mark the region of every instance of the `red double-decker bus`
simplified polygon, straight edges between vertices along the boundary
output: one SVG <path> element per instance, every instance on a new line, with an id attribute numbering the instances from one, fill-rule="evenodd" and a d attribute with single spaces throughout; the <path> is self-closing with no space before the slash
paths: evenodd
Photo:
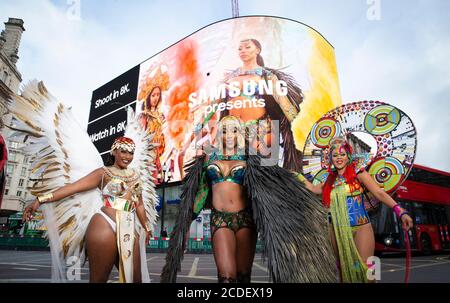
<path id="1" fill-rule="evenodd" d="M 394 194 L 394 199 L 404 208 L 410 212 L 415 222 L 414 227 L 409 234 L 412 249 L 428 255 L 434 252 L 450 249 L 450 173 L 419 165 L 414 165 L 410 174 L 407 179 Z M 403 251 L 405 247 L 404 242 L 404 235 L 400 223 L 391 210 L 382 205 L 375 215 L 372 216 L 372 223 L 375 231 L 376 247 L 376 253 Z"/>

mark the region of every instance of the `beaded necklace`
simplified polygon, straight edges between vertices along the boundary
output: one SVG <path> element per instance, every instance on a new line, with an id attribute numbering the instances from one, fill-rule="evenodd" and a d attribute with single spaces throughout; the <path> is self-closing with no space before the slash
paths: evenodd
<path id="1" fill-rule="evenodd" d="M 218 154 L 214 152 L 210 157 L 210 161 L 221 160 L 231 161 L 232 160 L 239 160 L 244 161 L 247 159 L 246 155 L 240 154 L 228 155 Z"/>
<path id="2" fill-rule="evenodd" d="M 336 178 L 335 182 L 334 183 L 334 187 L 346 184 L 346 181 L 344 176 L 340 175 L 339 174 Z"/>
<path id="3" fill-rule="evenodd" d="M 356 180 L 351 188 L 350 189 L 350 185 L 346 183 L 346 180 L 344 176 L 340 175 L 338 175 L 332 187 L 335 188 L 339 186 L 345 186 L 346 190 L 349 195 L 354 196 L 362 194 L 364 189 L 362 188 L 361 184 L 357 181 Z"/>
<path id="4" fill-rule="evenodd" d="M 116 178 L 121 180 L 127 183 L 130 182 L 136 181 L 139 177 L 139 176 L 135 171 L 134 169 L 128 168 L 124 169 L 120 169 L 114 166 L 110 166 L 108 167 L 104 167 L 104 169 L 107 175 L 111 178 Z"/>
<path id="5" fill-rule="evenodd" d="M 245 75 L 256 75 L 262 78 L 265 72 L 268 75 L 270 75 L 270 71 L 269 71 L 262 67 L 256 67 L 258 68 L 243 71 L 241 67 L 239 67 L 239 68 L 235 70 L 230 74 L 228 78 L 232 78 Z"/>

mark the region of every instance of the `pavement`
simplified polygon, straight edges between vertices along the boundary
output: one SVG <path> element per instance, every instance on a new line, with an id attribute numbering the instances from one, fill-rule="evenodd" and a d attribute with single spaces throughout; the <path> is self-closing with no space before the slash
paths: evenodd
<path id="1" fill-rule="evenodd" d="M 34 283 L 50 283 L 51 271 L 51 257 L 49 251 L 24 251 L 0 250 L 0 283 Z M 450 283 L 450 254 L 428 256 L 414 256 L 411 261 L 410 283 Z M 181 270 L 178 274 L 177 283 L 216 283 L 217 275 L 213 254 L 186 254 L 183 261 Z M 405 260 L 403 256 L 385 255 L 380 259 L 381 265 L 380 283 L 403 283 L 405 275 Z M 159 277 L 165 261 L 165 254 L 159 253 L 148 253 L 147 258 L 148 268 L 152 282 L 159 282 Z M 252 282 L 267 283 L 269 279 L 266 265 L 261 259 L 261 254 L 256 254 L 252 272 Z M 80 273 L 73 282 L 78 283 L 88 283 L 88 264 L 81 268 Z M 118 272 L 115 268 L 111 273 L 109 282 L 118 282 Z"/>

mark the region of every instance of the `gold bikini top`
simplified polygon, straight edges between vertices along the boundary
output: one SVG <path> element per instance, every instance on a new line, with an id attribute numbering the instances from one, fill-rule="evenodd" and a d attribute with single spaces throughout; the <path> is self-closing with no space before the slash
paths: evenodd
<path id="1" fill-rule="evenodd" d="M 102 192 L 105 206 L 120 210 L 129 211 L 133 211 L 139 201 L 139 197 L 142 192 L 142 183 L 138 172 L 133 169 L 129 169 L 121 170 L 113 166 L 109 167 L 103 167 L 105 173 L 110 179 L 107 184 L 103 187 Z M 103 176 L 102 178 L 102 187 L 103 185 Z"/>

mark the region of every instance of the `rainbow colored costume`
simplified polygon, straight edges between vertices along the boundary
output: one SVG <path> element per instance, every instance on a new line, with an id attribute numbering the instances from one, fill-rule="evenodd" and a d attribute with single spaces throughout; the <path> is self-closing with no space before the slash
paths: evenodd
<path id="1" fill-rule="evenodd" d="M 349 220 L 350 226 L 356 229 L 360 226 L 370 223 L 370 219 L 368 214 L 365 208 L 365 198 L 363 193 L 363 189 L 359 183 L 359 182 L 355 183 L 355 188 L 351 192 L 349 185 L 345 183 L 345 178 L 341 176 L 338 176 L 333 186 L 335 188 L 340 186 L 344 186 L 347 193 L 346 199 L 348 220 Z M 332 223 L 331 213 L 329 213 L 329 223 Z"/>
<path id="2" fill-rule="evenodd" d="M 363 190 L 360 184 L 356 181 L 351 188 L 345 181 L 345 178 L 339 176 L 334 183 L 330 198 L 330 208 L 331 222 L 333 227 L 339 254 L 340 263 L 342 278 L 342 282 L 368 282 L 367 275 L 368 267 L 361 258 L 356 247 L 353 237 L 353 232 L 363 225 L 370 223 L 370 220 L 364 206 L 364 199 Z"/>

